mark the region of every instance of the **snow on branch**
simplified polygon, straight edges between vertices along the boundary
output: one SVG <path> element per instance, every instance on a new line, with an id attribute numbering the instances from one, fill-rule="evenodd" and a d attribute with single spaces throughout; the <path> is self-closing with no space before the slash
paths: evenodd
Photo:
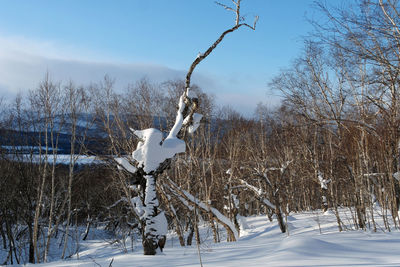
<path id="1" fill-rule="evenodd" d="M 207 212 L 211 212 L 215 218 L 217 222 L 221 223 L 227 230 L 232 233 L 235 239 L 234 241 L 238 240 L 239 234 L 234 225 L 229 219 L 216 209 L 206 204 L 192 195 L 188 192 L 182 189 L 177 185 L 169 178 L 167 176 L 166 180 L 169 184 L 168 188 L 169 188 L 174 195 L 179 195 L 178 200 L 184 200 L 183 204 L 189 207 L 194 205 Z"/>
<path id="2" fill-rule="evenodd" d="M 114 159 L 118 164 L 118 168 L 120 169 L 124 169 L 131 173 L 136 173 L 137 169 L 137 168 L 130 163 L 127 158 L 123 157 L 119 157 Z"/>
<path id="3" fill-rule="evenodd" d="M 398 181 L 400 181 L 400 172 L 395 172 L 393 175 L 394 178 Z"/>
<path id="4" fill-rule="evenodd" d="M 283 163 L 280 170 L 282 174 L 284 173 L 289 166 L 293 161 L 294 160 L 289 160 L 291 161 L 287 161 Z"/>
<path id="5" fill-rule="evenodd" d="M 187 208 L 191 211 L 195 210 L 194 209 L 194 206 L 190 204 L 187 200 L 177 193 L 177 191 L 176 191 L 171 187 L 165 184 L 164 187 L 171 191 L 174 196 Z"/>
<path id="6" fill-rule="evenodd" d="M 162 142 L 162 132 L 156 129 L 152 128 L 147 129 L 139 131 L 135 131 L 135 134 L 144 141 L 139 142 L 136 150 L 132 154 L 132 158 L 138 162 L 138 167 L 143 169 L 145 173 L 150 173 L 156 170 L 164 160 L 172 158 L 176 154 L 180 153 L 185 152 L 186 146 L 184 141 L 177 138 L 176 135 L 176 129 L 181 127 L 182 122 L 179 123 L 179 118 L 177 118 L 177 122 L 174 126 L 167 138 Z"/>
<path id="7" fill-rule="evenodd" d="M 177 137 L 183 126 L 185 121 L 190 121 L 187 119 L 183 119 L 183 113 L 186 107 L 184 99 L 186 95 L 182 95 L 180 98 L 175 122 L 167 137 L 163 140 L 162 132 L 153 128 L 142 130 L 133 130 L 133 132 L 140 140 L 135 151 L 132 152 L 132 157 L 137 163 L 137 168 L 143 168 L 143 171 L 148 174 L 156 171 L 163 162 L 174 157 L 176 154 L 185 152 L 186 148 L 185 142 Z M 196 130 L 200 123 L 202 115 L 195 113 L 193 117 L 192 123 L 189 127 L 189 132 L 192 133 Z M 118 159 L 117 162 L 129 171 L 133 171 L 135 167 L 131 165 L 125 159 Z"/>
<path id="8" fill-rule="evenodd" d="M 239 179 L 239 182 L 246 188 L 250 190 L 255 194 L 256 198 L 260 200 L 261 202 L 267 206 L 272 209 L 275 209 L 276 207 L 275 205 L 270 202 L 268 198 L 265 197 L 266 193 L 261 189 L 254 186 L 241 179 Z"/>
<path id="9" fill-rule="evenodd" d="M 178 134 L 182 127 L 183 121 L 183 114 L 182 114 L 185 108 L 184 97 L 185 96 L 181 96 L 179 100 L 178 108 L 174 126 L 172 128 L 167 138 L 176 138 Z"/>
<path id="10" fill-rule="evenodd" d="M 203 116 L 203 115 L 197 113 L 193 113 L 192 119 L 192 123 L 190 125 L 189 122 L 190 117 L 188 116 L 185 120 L 183 124 L 185 125 L 189 124 L 188 131 L 189 134 L 193 134 L 197 129 L 200 125 L 200 122 Z"/>
<path id="11" fill-rule="evenodd" d="M 318 172 L 318 179 L 321 186 L 321 189 L 327 190 L 328 189 L 327 185 L 331 182 L 331 179 L 324 179 L 322 173 L 320 172 Z"/>

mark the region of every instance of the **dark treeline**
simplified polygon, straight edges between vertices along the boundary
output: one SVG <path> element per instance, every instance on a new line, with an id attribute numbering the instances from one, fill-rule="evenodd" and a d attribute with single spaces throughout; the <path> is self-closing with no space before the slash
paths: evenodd
<path id="1" fill-rule="evenodd" d="M 199 98 L 200 112 L 204 117 L 196 134 L 185 136 L 188 150 L 174 159 L 169 169 L 158 180 L 157 193 L 168 220 L 169 228 L 175 231 L 182 246 L 191 245 L 193 237 L 199 243 L 198 223 L 209 225 L 215 242 L 236 240 L 235 231 L 240 232 L 240 217 L 264 213 L 271 221 L 275 219 L 284 233 L 287 229 L 285 218 L 289 213 L 315 209 L 330 210 L 336 214 L 339 232 L 350 226 L 344 223 L 338 211 L 343 208 L 351 210 L 353 229 L 389 230 L 399 227 L 400 184 L 399 77 L 400 48 L 399 9 L 397 0 L 381 1 L 353 1 L 352 5 L 338 10 L 317 3 L 317 8 L 325 15 L 326 21 L 313 22 L 315 29 L 313 36 L 305 41 L 304 51 L 290 66 L 271 81 L 269 86 L 283 95 L 282 106 L 273 110 L 260 103 L 253 118 L 245 118 L 231 109 L 214 107 L 213 97 L 194 87 Z M 131 155 L 139 141 L 130 130 L 154 127 L 164 131 L 173 125 L 176 112 L 176 101 L 185 89 L 184 81 L 169 81 L 160 85 L 144 79 L 129 87 L 122 93 L 116 94 L 112 79 L 106 77 L 102 82 L 86 87 L 54 83 L 47 75 L 41 84 L 26 96 L 18 96 L 11 105 L 2 105 L 0 139 L 2 143 L 0 163 L 0 215 L 1 263 L 43 262 L 56 257 L 66 258 L 79 251 L 79 241 L 88 238 L 90 231 L 103 226 L 125 250 L 130 249 L 127 240 L 140 238 L 141 232 L 138 216 L 133 207 L 140 185 L 135 175 L 118 168 L 114 158 Z M 378 227 L 374 220 L 377 210 L 385 225 Z M 69 143 L 68 150 L 57 149 L 63 143 Z M 61 165 L 60 158 L 68 159 Z M 95 154 L 98 161 L 91 160 Z"/>

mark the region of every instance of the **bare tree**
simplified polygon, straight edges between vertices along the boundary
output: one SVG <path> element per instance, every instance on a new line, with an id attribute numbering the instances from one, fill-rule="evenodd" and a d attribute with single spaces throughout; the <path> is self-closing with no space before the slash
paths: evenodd
<path id="1" fill-rule="evenodd" d="M 53 163 L 50 171 L 51 175 L 51 179 L 52 191 L 50 209 L 50 216 L 53 216 L 54 194 L 55 164 L 57 152 L 58 137 L 62 121 L 57 122 L 56 120 L 61 110 L 60 101 L 60 86 L 52 82 L 48 73 L 47 73 L 42 83 L 41 83 L 36 91 L 31 91 L 30 100 L 32 109 L 35 113 L 37 122 L 34 125 L 38 126 L 39 134 L 38 144 L 39 150 L 39 162 L 40 182 L 37 189 L 37 197 L 33 230 L 33 242 L 35 258 L 36 263 L 43 260 L 39 250 L 38 239 L 40 223 L 40 219 L 42 211 L 43 202 L 49 169 L 49 154 L 53 154 Z M 44 258 L 46 258 L 46 253 L 44 253 Z"/>
<path id="2" fill-rule="evenodd" d="M 77 87 L 71 82 L 64 88 L 65 96 L 65 101 L 67 117 L 68 117 L 69 129 L 71 135 L 70 140 L 70 151 L 68 169 L 67 203 L 66 215 L 67 215 L 63 250 L 62 253 L 61 258 L 65 258 L 69 240 L 69 226 L 71 222 L 72 204 L 72 187 L 75 175 L 75 167 L 78 160 L 85 152 L 85 144 L 87 132 L 93 122 L 87 117 L 90 105 L 89 98 L 83 87 Z M 82 130 L 78 127 L 83 121 Z"/>
<path id="3" fill-rule="evenodd" d="M 126 161 L 120 161 L 122 167 L 129 171 L 139 175 L 143 187 L 141 197 L 144 213 L 140 214 L 143 234 L 144 255 L 152 255 L 156 254 L 157 249 L 163 249 L 165 243 L 166 221 L 164 213 L 160 210 L 159 203 L 156 192 L 156 185 L 158 178 L 171 163 L 171 159 L 177 154 L 185 151 L 186 147 L 185 142 L 181 139 L 185 139 L 187 133 L 192 133 L 198 128 L 202 115 L 197 113 L 199 98 L 191 88 L 191 77 L 196 66 L 210 54 L 224 38 L 228 34 L 244 26 L 248 27 L 254 30 L 258 17 L 256 17 L 254 24 L 251 26 L 243 22 L 240 13 L 240 8 L 241 0 L 233 1 L 235 7 L 233 8 L 220 4 L 226 9 L 234 12 L 236 16 L 235 25 L 221 34 L 220 36 L 205 52 L 198 55 L 191 65 L 186 76 L 185 85 L 185 90 L 180 97 L 175 122 L 167 137 L 163 140 L 161 132 L 155 129 L 150 129 L 133 132 L 140 139 L 137 149 L 133 152 L 132 157 L 137 163 L 137 167 L 133 166 Z M 195 204 L 201 207 L 200 203 L 191 197 L 186 195 L 186 198 L 193 200 Z"/>

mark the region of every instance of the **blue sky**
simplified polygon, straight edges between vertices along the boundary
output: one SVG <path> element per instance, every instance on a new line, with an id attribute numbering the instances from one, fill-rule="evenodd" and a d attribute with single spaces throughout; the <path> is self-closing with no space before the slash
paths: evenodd
<path id="1" fill-rule="evenodd" d="M 145 75 L 156 82 L 171 78 L 184 78 L 185 73 L 198 52 L 204 52 L 220 33 L 234 24 L 234 15 L 216 4 L 211 0 L 84 0 L 18 0 L 14 1 L 0 0 L 0 91 L 5 95 L 11 95 L 17 91 L 34 88 L 48 69 L 54 79 L 65 80 L 71 79 L 80 83 L 95 82 L 107 73 L 118 79 L 116 86 L 121 88 Z M 306 22 L 306 17 L 318 16 L 311 6 L 314 0 L 242 0 L 242 13 L 251 24 L 255 14 L 260 16 L 256 32 L 243 27 L 227 37 L 215 51 L 196 68 L 194 81 L 202 86 L 204 91 L 215 94 L 218 104 L 224 105 L 228 104 L 246 115 L 251 115 L 257 103 L 261 101 L 271 104 L 277 103 L 278 99 L 268 94 L 267 82 L 283 68 L 287 66 L 302 50 L 302 37 L 310 31 L 312 27 Z M 221 0 L 222 3 L 231 4 L 230 0 Z"/>

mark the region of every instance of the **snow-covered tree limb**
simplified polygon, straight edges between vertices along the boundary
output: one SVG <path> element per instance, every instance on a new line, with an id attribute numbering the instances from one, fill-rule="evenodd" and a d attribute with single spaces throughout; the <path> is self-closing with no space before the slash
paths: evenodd
<path id="1" fill-rule="evenodd" d="M 123 157 L 118 157 L 114 159 L 118 164 L 118 168 L 120 169 L 124 169 L 129 172 L 132 173 L 136 173 L 137 169 L 137 168 L 130 163 L 127 158 Z"/>
<path id="2" fill-rule="evenodd" d="M 254 193 L 256 197 L 259 201 L 267 206 L 272 209 L 274 209 L 277 207 L 271 203 L 267 197 L 266 199 L 266 193 L 260 188 L 258 188 L 252 185 L 241 179 L 239 179 L 240 183 L 246 188 L 250 190 Z"/>
<path id="3" fill-rule="evenodd" d="M 165 178 L 169 185 L 167 188 L 185 205 L 190 209 L 193 209 L 193 205 L 207 212 L 211 212 L 215 218 L 216 221 L 224 226 L 228 232 L 233 235 L 234 239 L 233 241 L 237 240 L 239 236 L 239 232 L 236 229 L 234 225 L 229 219 L 216 209 L 206 204 L 188 192 L 182 189 L 177 185 L 169 178 Z"/>

